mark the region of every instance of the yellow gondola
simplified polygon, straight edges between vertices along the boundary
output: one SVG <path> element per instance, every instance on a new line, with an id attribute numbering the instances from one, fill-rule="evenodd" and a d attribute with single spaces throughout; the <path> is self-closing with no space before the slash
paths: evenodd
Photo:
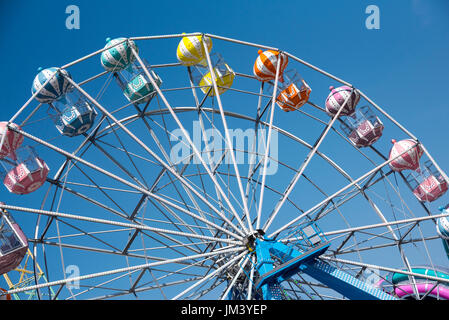
<path id="1" fill-rule="evenodd" d="M 235 77 L 234 71 L 226 64 L 224 64 L 224 68 L 222 67 L 216 67 L 213 69 L 216 80 L 216 83 L 218 88 L 218 92 L 220 95 L 226 91 L 227 89 L 231 87 Z M 210 97 L 215 95 L 215 91 L 213 88 L 213 82 L 210 71 L 204 75 L 199 84 L 203 93 L 207 94 L 207 93 L 212 86 L 212 88 L 209 93 Z"/>
<path id="2" fill-rule="evenodd" d="M 177 51 L 177 58 L 180 63 L 185 66 L 192 66 L 198 64 L 206 66 L 207 65 L 205 52 L 204 47 L 204 43 L 206 43 L 209 54 L 212 48 L 212 42 L 210 38 L 205 36 L 200 35 L 196 36 L 183 37 L 178 46 Z"/>

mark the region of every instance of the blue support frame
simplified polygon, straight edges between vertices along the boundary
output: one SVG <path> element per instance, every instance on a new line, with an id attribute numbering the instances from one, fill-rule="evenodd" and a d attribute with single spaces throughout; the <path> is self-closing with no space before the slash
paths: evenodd
<path id="1" fill-rule="evenodd" d="M 323 261 L 317 259 L 305 264 L 302 271 L 320 282 L 351 300 L 398 300 L 395 297 L 379 289 L 359 280 L 351 275 L 344 272 Z"/>
<path id="2" fill-rule="evenodd" d="M 301 252 L 279 242 L 267 239 L 257 239 L 255 244 L 256 248 L 256 253 L 258 262 L 256 267 L 260 276 L 256 286 L 257 290 L 261 287 L 264 299 L 269 300 L 282 298 L 282 294 L 279 290 L 279 284 L 283 281 L 288 279 L 301 270 L 301 267 L 305 262 L 318 256 L 325 252 L 331 243 L 326 242 L 305 252 Z M 274 261 L 271 256 L 273 255 L 284 261 L 281 265 L 274 267 Z"/>
<path id="3" fill-rule="evenodd" d="M 255 285 L 257 289 L 261 289 L 264 300 L 275 300 L 284 298 L 280 285 L 282 281 L 287 280 L 301 271 L 336 291 L 349 299 L 358 300 L 396 300 L 396 298 L 334 267 L 317 258 L 329 248 L 330 242 L 324 237 L 316 224 L 310 223 L 300 230 L 302 240 L 295 244 L 301 249 L 287 245 L 275 240 L 261 237 L 255 238 L 254 243 L 255 253 L 257 257 L 257 263 L 256 268 L 259 274 L 259 278 Z M 281 264 L 276 266 L 273 257 L 281 261 Z"/>

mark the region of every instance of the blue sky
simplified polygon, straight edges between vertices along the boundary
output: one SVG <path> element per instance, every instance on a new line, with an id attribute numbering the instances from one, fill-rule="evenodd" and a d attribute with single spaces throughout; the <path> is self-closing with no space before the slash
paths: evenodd
<path id="1" fill-rule="evenodd" d="M 4 75 L 1 80 L 3 91 L 1 115 L 3 119 L 9 118 L 28 97 L 30 84 L 39 66 L 62 65 L 103 46 L 105 37 L 149 35 L 201 31 L 274 46 L 296 54 L 300 57 L 348 81 L 363 90 L 425 142 L 432 151 L 441 148 L 442 144 L 436 141 L 435 128 L 444 128 L 448 113 L 445 96 L 448 67 L 447 58 L 449 50 L 449 3 L 443 0 L 425 1 L 421 0 L 377 1 L 302 1 L 170 1 L 154 3 L 139 0 L 124 9 L 122 1 L 109 1 L 106 6 L 103 2 L 81 1 L 1 1 L 0 34 L 3 40 L 0 45 L 3 53 L 1 65 Z M 79 30 L 69 30 L 65 28 L 65 8 L 71 4 L 79 5 L 81 13 L 81 26 Z M 370 4 L 378 5 L 381 14 L 379 31 L 365 29 L 365 8 Z M 444 160 L 439 150 L 436 154 L 440 161 Z"/>
<path id="2" fill-rule="evenodd" d="M 447 121 L 449 114 L 447 98 L 449 71 L 449 2 L 445 0 L 379 0 L 301 1 L 297 0 L 275 1 L 131 1 L 92 1 L 84 0 L 62 1 L 39 0 L 0 1 L 0 49 L 2 53 L 0 85 L 2 89 L 0 115 L 2 121 L 8 120 L 29 97 L 31 84 L 38 67 L 60 66 L 103 47 L 106 37 L 157 35 L 199 31 L 276 47 L 289 52 L 349 82 L 359 88 L 420 139 L 444 170 L 448 171 L 449 143 L 447 137 Z M 67 5 L 77 5 L 80 10 L 80 30 L 68 30 L 65 25 L 67 16 L 65 12 Z M 368 15 L 364 11 L 369 4 L 380 8 L 380 30 L 368 30 L 364 24 Z M 28 200 L 7 194 L 6 189 L 1 189 L 0 196 L 10 202 L 24 204 L 38 201 L 29 206 L 38 206 L 42 193 Z M 149 47 L 146 55 L 167 62 L 176 62 L 174 52 L 168 57 L 156 47 Z M 88 66 L 76 69 L 81 80 L 102 71 L 99 63 L 95 69 Z M 313 86 L 315 100 L 322 106 L 328 91 L 324 81 L 321 87 Z M 251 73 L 252 61 L 236 61 L 234 66 L 241 72 Z M 240 48 L 234 46 L 232 50 L 224 49 L 227 54 L 237 60 Z M 357 163 L 337 153 L 335 157 L 353 167 Z M 303 71 L 312 78 L 311 71 Z M 295 126 L 291 119 L 288 126 Z"/>

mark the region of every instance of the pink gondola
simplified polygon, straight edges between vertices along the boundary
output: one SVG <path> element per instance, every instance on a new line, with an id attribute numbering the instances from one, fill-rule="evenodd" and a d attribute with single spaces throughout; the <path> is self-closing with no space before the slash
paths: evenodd
<path id="1" fill-rule="evenodd" d="M 7 127 L 8 122 L 0 122 L 0 145 L 3 140 L 3 144 L 0 149 L 0 159 L 2 159 L 9 155 L 14 153 L 16 149 L 20 147 L 24 139 L 22 135 L 12 130 Z M 9 125 L 15 128 L 20 129 L 19 125 L 12 123 Z"/>
<path id="2" fill-rule="evenodd" d="M 334 117 L 347 99 L 347 102 L 340 113 L 340 116 L 345 116 L 353 114 L 358 103 L 360 99 L 360 95 L 357 90 L 354 89 L 347 86 L 343 86 L 336 88 L 332 86 L 328 89 L 331 91 L 327 98 L 325 103 L 326 111 L 330 116 Z"/>
<path id="3" fill-rule="evenodd" d="M 392 140 L 393 146 L 391 150 L 389 155 L 389 159 L 395 159 L 388 164 L 393 171 L 412 170 L 417 170 L 419 167 L 419 161 L 423 153 L 423 149 L 421 147 L 418 142 L 411 139 L 407 139 L 399 141 Z M 404 151 L 409 150 L 406 152 Z"/>
<path id="4" fill-rule="evenodd" d="M 418 185 L 418 186 L 413 192 L 418 199 L 423 202 L 431 202 L 437 199 L 443 195 L 448 189 L 446 181 L 440 175 L 438 178 L 432 175 L 431 175 Z"/>
<path id="5" fill-rule="evenodd" d="M 45 162 L 36 153 L 32 147 L 25 146 L 16 150 L 12 159 L 3 159 L 2 164 L 3 169 L 1 173 L 5 187 L 11 192 L 17 194 L 28 194 L 36 190 L 43 185 L 49 172 L 49 168 Z"/>
<path id="6" fill-rule="evenodd" d="M 358 148 L 362 147 L 366 147 L 371 145 L 377 141 L 382 135 L 384 127 L 381 121 L 371 110 L 368 106 L 364 106 L 359 109 L 355 111 L 353 115 L 343 118 L 341 128 L 345 133 L 349 140 Z"/>
<path id="7" fill-rule="evenodd" d="M 407 180 L 413 190 L 414 194 L 420 202 L 430 202 L 434 201 L 440 197 L 447 192 L 448 188 L 447 183 L 443 177 L 434 167 L 430 161 L 427 161 L 415 172 L 410 173 L 407 177 Z"/>
<path id="8" fill-rule="evenodd" d="M 0 275 L 15 269 L 22 261 L 28 249 L 28 245 L 27 238 L 19 226 L 5 209 L 0 212 Z"/>

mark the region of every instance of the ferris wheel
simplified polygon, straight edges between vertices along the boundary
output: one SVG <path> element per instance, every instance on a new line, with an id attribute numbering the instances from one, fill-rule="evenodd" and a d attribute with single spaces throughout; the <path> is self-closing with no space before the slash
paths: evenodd
<path id="1" fill-rule="evenodd" d="M 0 204 L 0 272 L 6 281 L 0 282 L 2 299 L 309 299 L 313 300 L 342 299 L 449 299 L 449 226 L 447 200 L 448 178 L 419 139 L 355 86 L 279 48 L 209 34 L 191 33 L 167 35 L 107 39 L 105 47 L 60 67 L 40 68 L 32 84 L 32 97 L 7 121 L 0 123 L 2 179 L 11 201 Z"/>

